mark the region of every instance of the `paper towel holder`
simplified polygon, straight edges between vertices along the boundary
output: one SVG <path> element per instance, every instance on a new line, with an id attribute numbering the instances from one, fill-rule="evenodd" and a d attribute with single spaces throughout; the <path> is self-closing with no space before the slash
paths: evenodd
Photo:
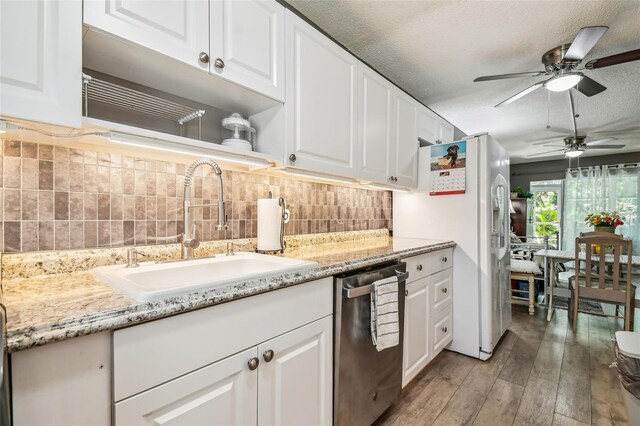
<path id="1" fill-rule="evenodd" d="M 282 210 L 280 232 L 280 249 L 276 250 L 258 250 L 256 247 L 256 252 L 265 254 L 268 253 L 278 253 L 276 252 L 284 253 L 286 246 L 286 242 L 284 239 L 284 225 L 289 222 L 290 217 L 290 213 L 286 206 L 286 202 L 283 197 L 279 197 L 278 203 Z M 273 195 L 271 191 L 268 192 L 268 198 L 273 198 Z"/>

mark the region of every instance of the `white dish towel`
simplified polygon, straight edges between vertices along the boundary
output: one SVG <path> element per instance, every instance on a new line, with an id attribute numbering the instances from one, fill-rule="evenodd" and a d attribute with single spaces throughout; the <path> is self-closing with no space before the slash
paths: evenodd
<path id="1" fill-rule="evenodd" d="M 394 276 L 373 282 L 374 289 L 371 295 L 371 331 L 373 343 L 377 350 L 381 351 L 387 348 L 395 346 L 399 344 L 399 317 L 398 294 L 398 279 Z"/>

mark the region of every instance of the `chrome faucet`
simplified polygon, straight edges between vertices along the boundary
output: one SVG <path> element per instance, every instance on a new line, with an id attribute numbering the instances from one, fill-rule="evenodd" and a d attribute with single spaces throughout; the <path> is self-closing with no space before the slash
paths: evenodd
<path id="1" fill-rule="evenodd" d="M 195 227 L 192 225 L 190 217 L 190 209 L 195 208 L 213 206 L 217 204 L 211 204 L 191 205 L 191 187 L 194 174 L 196 169 L 201 166 L 206 165 L 211 167 L 219 180 L 219 197 L 217 202 L 219 223 L 216 227 L 217 230 L 223 230 L 228 229 L 224 197 L 224 187 L 222 177 L 222 171 L 218 165 L 211 158 L 201 158 L 193 163 L 189 168 L 185 174 L 184 182 L 183 217 L 182 249 L 181 259 L 188 259 L 193 257 L 193 250 L 199 246 L 200 242 L 196 237 L 195 232 Z"/>

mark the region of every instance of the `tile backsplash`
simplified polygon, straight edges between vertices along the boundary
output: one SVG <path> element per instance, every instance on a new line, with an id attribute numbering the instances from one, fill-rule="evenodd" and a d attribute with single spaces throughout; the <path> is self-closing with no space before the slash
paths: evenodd
<path id="1" fill-rule="evenodd" d="M 26 142 L 3 140 L 1 144 L 1 220 L 0 244 L 4 252 L 18 252 L 173 243 L 182 231 L 182 202 L 184 174 L 189 165 L 107 153 Z M 270 190 L 274 197 L 284 197 L 291 212 L 291 221 L 285 228 L 287 235 L 389 228 L 393 225 L 391 192 L 369 190 L 301 181 L 294 179 L 232 171 L 223 171 L 229 230 L 217 232 L 217 207 L 194 209 L 193 213 L 198 238 L 204 241 L 224 239 L 251 238 L 256 236 L 256 200 L 267 196 Z M 192 189 L 193 204 L 206 204 L 216 202 L 218 197 L 217 180 L 208 167 L 197 170 Z"/>

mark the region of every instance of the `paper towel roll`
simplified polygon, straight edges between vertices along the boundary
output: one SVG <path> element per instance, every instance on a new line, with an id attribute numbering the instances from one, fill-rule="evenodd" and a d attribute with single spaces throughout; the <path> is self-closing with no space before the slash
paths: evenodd
<path id="1" fill-rule="evenodd" d="M 270 198 L 266 199 L 257 199 L 257 251 L 278 251 L 283 249 L 280 238 L 282 222 L 282 211 L 283 207 L 279 204 L 279 198 Z"/>

